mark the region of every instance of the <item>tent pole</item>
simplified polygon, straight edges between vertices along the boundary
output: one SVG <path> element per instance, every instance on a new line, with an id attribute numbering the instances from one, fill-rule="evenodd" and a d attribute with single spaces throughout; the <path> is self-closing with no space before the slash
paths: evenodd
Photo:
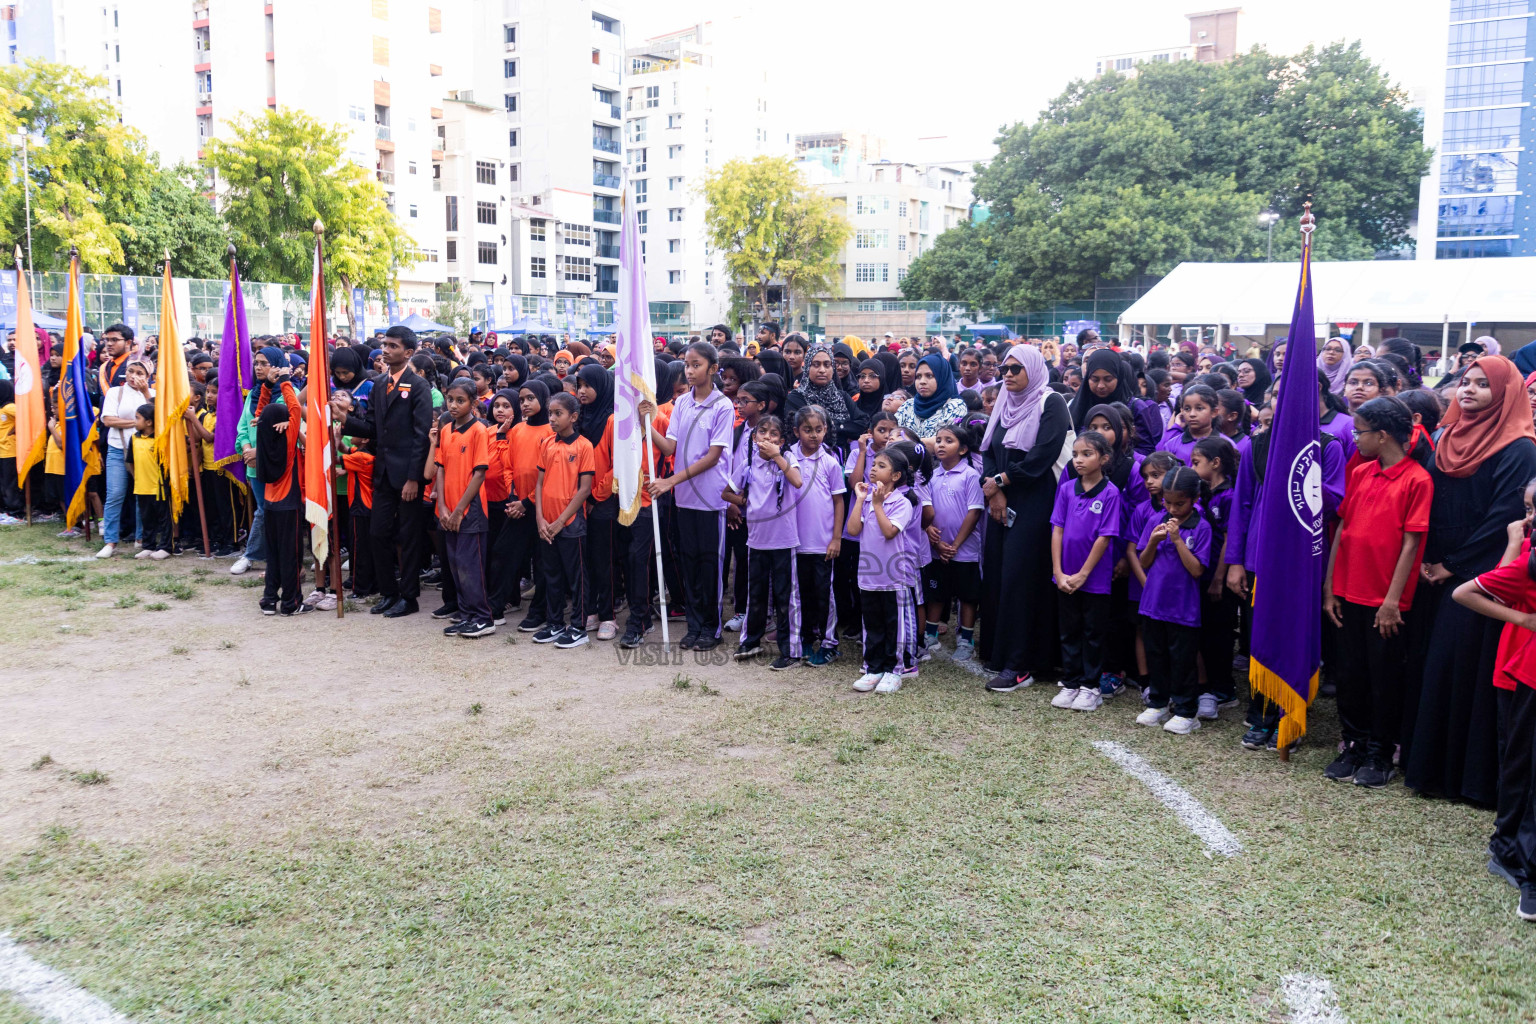
<path id="1" fill-rule="evenodd" d="M 1368 319 L 1361 323 L 1361 329 L 1359 332 L 1359 338 L 1354 340 L 1354 347 L 1358 348 L 1360 344 L 1371 345 L 1370 334 L 1371 336 L 1371 323 Z"/>
<path id="2" fill-rule="evenodd" d="M 1442 375 L 1448 374 L 1450 365 L 1448 358 L 1449 340 L 1449 317 L 1447 313 L 1443 320 L 1442 342 L 1441 365 L 1441 371 Z"/>

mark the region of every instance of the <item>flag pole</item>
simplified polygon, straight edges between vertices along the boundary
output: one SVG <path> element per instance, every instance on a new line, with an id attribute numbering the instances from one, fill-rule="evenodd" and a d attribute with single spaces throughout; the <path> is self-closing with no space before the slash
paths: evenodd
<path id="1" fill-rule="evenodd" d="M 331 514 L 327 524 L 331 539 L 330 547 L 331 579 L 335 594 L 338 620 L 344 617 L 345 595 L 339 557 L 339 502 L 333 500 Z M 332 452 L 340 452 L 341 427 L 333 423 L 331 427 L 332 435 Z M 354 572 L 358 542 L 355 532 L 351 539 L 351 556 Z"/>
<path id="2" fill-rule="evenodd" d="M 69 253 L 70 257 L 71 275 L 78 290 L 79 274 L 79 257 L 78 248 L 72 245 Z M 89 501 L 87 501 L 82 515 L 85 539 L 88 546 L 92 541 L 92 525 Z M 90 409 L 91 405 L 89 395 L 75 397 L 76 416 L 83 416 L 83 409 Z M 69 529 L 68 512 L 66 508 L 64 526 Z M 80 339 L 76 338 L 77 351 L 81 348 Z M 61 373 L 66 370 L 61 364 Z M 64 344 L 68 345 L 67 337 Z M 82 461 L 84 456 L 82 451 Z M 61 397 L 63 392 L 61 388 Z"/>
<path id="3" fill-rule="evenodd" d="M 338 509 L 332 473 L 334 464 L 326 468 L 325 479 L 330 493 L 327 495 L 329 510 L 326 523 L 329 553 L 329 577 L 335 598 L 337 619 L 344 618 L 345 593 L 343 588 L 339 554 L 339 540 Z M 313 225 L 319 257 L 321 278 L 323 282 L 323 223 L 317 218 Z M 326 450 L 339 454 L 340 433 L 338 425 L 333 422 L 329 426 L 331 438 Z M 317 345 L 323 353 L 327 338 L 316 338 L 311 334 L 311 355 Z M 313 387 L 328 387 L 328 381 L 320 381 L 309 385 Z M 357 543 L 354 537 L 352 542 L 354 549 Z M 321 570 L 317 565 L 317 580 Z M 328 317 L 323 322 L 328 326 Z M 351 557 L 356 558 L 355 551 Z"/>
<path id="4" fill-rule="evenodd" d="M 200 461 L 190 431 L 186 435 L 189 472 L 192 478 L 196 498 L 205 558 L 212 558 L 206 510 L 200 476 Z M 170 252 L 165 249 L 165 267 L 167 276 L 169 276 Z"/>
<path id="5" fill-rule="evenodd" d="M 655 556 L 663 647 L 664 651 L 670 651 L 670 635 L 667 604 L 667 593 L 663 569 L 662 538 L 659 520 L 660 509 L 654 498 L 651 505 Z M 648 414 L 643 418 L 649 480 L 655 480 L 655 457 L 652 434 L 652 417 Z"/>

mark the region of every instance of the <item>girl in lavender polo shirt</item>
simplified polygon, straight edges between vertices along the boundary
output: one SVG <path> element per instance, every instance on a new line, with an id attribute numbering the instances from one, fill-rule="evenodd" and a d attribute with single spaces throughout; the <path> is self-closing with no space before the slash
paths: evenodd
<path id="1" fill-rule="evenodd" d="M 1149 668 L 1148 707 L 1135 721 L 1146 726 L 1162 725 L 1166 731 L 1182 736 L 1199 729 L 1196 663 L 1201 615 L 1201 579 L 1211 553 L 1211 528 L 1196 506 L 1207 495 L 1203 481 L 1194 470 L 1183 466 L 1170 472 L 1163 482 L 1163 502 L 1167 519 L 1149 521 L 1136 546 L 1146 579 L 1140 603 L 1144 644 Z"/>
<path id="2" fill-rule="evenodd" d="M 663 456 L 673 457 L 674 474 L 648 484 L 653 498 L 674 492 L 678 544 L 677 563 L 686 599 L 687 631 L 679 646 L 683 649 L 711 650 L 720 644 L 720 604 L 724 534 L 725 491 L 729 485 L 730 449 L 734 417 L 732 403 L 712 385 L 718 357 L 714 346 L 698 341 L 685 350 L 684 373 L 691 390 L 676 398 L 665 434 L 651 428 L 653 443 Z M 644 400 L 639 406 L 640 415 L 655 417 L 655 404 Z"/>
<path id="3" fill-rule="evenodd" d="M 901 489 L 912 480 L 913 469 L 906 455 L 892 444 L 873 461 L 870 484 L 860 480 L 855 483 L 855 500 L 849 511 L 847 531 L 860 542 L 859 584 L 863 608 L 865 673 L 853 686 L 859 692 L 896 693 L 902 686 L 901 676 L 897 672 L 897 650 L 904 641 L 911 643 L 916 631 L 916 615 L 907 578 L 911 555 L 902 533 L 918 514 L 913 493 Z"/>
<path id="4" fill-rule="evenodd" d="M 1059 485 L 1051 515 L 1053 579 L 1058 590 L 1059 625 L 1063 666 L 1061 689 L 1052 702 L 1054 707 L 1086 711 L 1096 710 L 1103 704 L 1099 685 L 1112 609 L 1113 552 L 1123 528 L 1122 494 L 1104 474 L 1115 452 L 1108 440 L 1097 431 L 1087 430 L 1075 440 L 1072 451 L 1077 478 Z"/>
<path id="5" fill-rule="evenodd" d="M 830 417 L 821 406 L 813 404 L 802 407 L 796 415 L 795 428 L 798 441 L 791 451 L 801 467 L 802 483 L 795 498 L 795 516 L 798 535 L 795 570 L 801 611 L 801 631 L 790 639 L 792 657 L 802 657 L 812 666 L 824 665 L 838 657 L 837 608 L 833 595 L 834 567 L 841 552 L 847 488 L 837 452 L 825 445 Z"/>
<path id="6" fill-rule="evenodd" d="M 912 591 L 912 600 L 917 619 L 917 627 L 910 648 L 898 650 L 899 673 L 905 676 L 917 674 L 919 661 L 931 661 L 932 651 L 940 648 L 936 633 L 930 646 L 926 636 L 926 607 L 921 597 L 922 571 L 932 560 L 932 545 L 927 532 L 932 526 L 934 515 L 930 484 L 933 466 L 932 454 L 912 429 L 902 427 L 897 442 L 913 468 L 911 489 L 916 499 L 917 515 L 904 534 L 912 558 L 907 579 Z"/>
<path id="7" fill-rule="evenodd" d="M 934 521 L 927 531 L 936 557 L 922 570 L 929 647 L 938 645 L 938 626 L 952 602 L 959 602 L 959 621 L 953 661 L 965 661 L 974 657 L 974 625 L 981 592 L 980 560 L 982 549 L 981 517 L 985 507 L 979 470 L 971 456 L 977 437 L 967 425 L 958 424 L 939 428 L 935 436 L 936 464 L 931 482 Z"/>
<path id="8" fill-rule="evenodd" d="M 875 458 L 900 431 L 894 412 L 881 411 L 871 418 L 868 432 L 864 434 L 852 445 L 844 467 L 845 485 L 850 494 L 857 481 L 868 483 Z M 845 623 L 845 635 L 851 638 L 860 636 L 862 605 L 857 582 L 860 559 L 860 545 L 857 537 L 845 529 L 836 570 L 837 587 L 839 595 L 839 619 Z"/>
<path id="9" fill-rule="evenodd" d="M 795 551 L 799 543 L 794 498 L 804 479 L 794 453 L 784 450 L 783 424 L 776 416 L 762 415 L 734 467 L 732 486 L 725 499 L 743 510 L 747 534 L 747 568 L 748 582 L 745 620 L 736 660 L 745 660 L 764 652 L 761 642 L 765 631 L 770 585 L 774 602 L 779 656 L 769 667 L 779 671 L 794 666 L 799 656 L 791 656 L 791 646 L 799 628 L 799 595 L 795 580 Z"/>

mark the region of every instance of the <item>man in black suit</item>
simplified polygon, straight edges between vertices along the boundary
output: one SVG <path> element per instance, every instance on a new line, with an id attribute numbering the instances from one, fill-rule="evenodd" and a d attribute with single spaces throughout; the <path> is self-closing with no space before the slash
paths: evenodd
<path id="1" fill-rule="evenodd" d="M 334 418 L 345 421 L 344 434 L 374 439 L 373 496 L 371 539 L 377 583 L 383 596 L 371 611 L 392 619 L 417 612 L 425 537 L 421 489 L 428 478 L 426 465 L 433 408 L 429 383 L 410 369 L 409 360 L 418 344 L 415 332 L 397 325 L 386 332 L 382 348 L 386 372 L 375 385 L 363 415 L 356 414 L 350 396 L 339 392 L 331 397 Z"/>

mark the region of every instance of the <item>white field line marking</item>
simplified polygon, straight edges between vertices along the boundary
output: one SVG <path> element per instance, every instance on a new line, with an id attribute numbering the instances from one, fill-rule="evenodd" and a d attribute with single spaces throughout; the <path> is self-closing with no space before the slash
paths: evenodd
<path id="1" fill-rule="evenodd" d="M 62 974 L 34 959 L 7 935 L 0 932 L 0 991 L 9 991 L 32 1011 L 61 1024 L 131 1024 L 129 1019 L 116 1012 L 107 1004 L 74 984 Z"/>
<path id="2" fill-rule="evenodd" d="M 1145 760 L 1118 743 L 1110 741 L 1094 741 L 1093 746 L 1146 786 L 1156 798 L 1173 812 L 1177 818 L 1205 844 L 1209 851 L 1230 857 L 1242 852 L 1242 844 L 1225 826 L 1205 809 L 1188 791 L 1154 768 Z"/>
<path id="3" fill-rule="evenodd" d="M 1331 982 L 1321 977 L 1303 974 L 1292 974 L 1281 978 L 1281 994 L 1291 1012 L 1290 1021 L 1294 1024 L 1348 1024 L 1348 1019 L 1339 1006 Z"/>

